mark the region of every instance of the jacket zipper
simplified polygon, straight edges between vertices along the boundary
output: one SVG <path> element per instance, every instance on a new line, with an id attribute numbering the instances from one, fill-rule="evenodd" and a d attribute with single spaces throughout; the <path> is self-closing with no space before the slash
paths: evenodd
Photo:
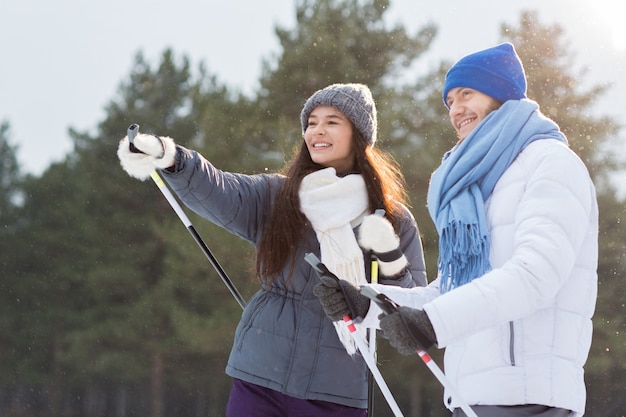
<path id="1" fill-rule="evenodd" d="M 509 322 L 510 332 L 510 357 L 511 365 L 515 367 L 515 362 L 514 345 L 515 339 L 514 324 L 511 320 L 511 322 Z"/>

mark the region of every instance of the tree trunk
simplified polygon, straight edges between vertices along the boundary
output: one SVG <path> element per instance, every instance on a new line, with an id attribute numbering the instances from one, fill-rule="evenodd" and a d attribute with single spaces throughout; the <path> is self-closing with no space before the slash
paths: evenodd
<path id="1" fill-rule="evenodd" d="M 48 388 L 48 402 L 50 411 L 54 414 L 58 414 L 61 407 L 62 383 L 62 367 L 60 358 L 61 356 L 61 345 L 60 340 L 61 336 L 58 324 L 56 324 L 53 336 L 53 351 L 52 360 L 53 374 L 51 383 Z"/>
<path id="2" fill-rule="evenodd" d="M 410 408 L 410 413 L 411 417 L 418 417 L 422 416 L 423 404 L 423 396 L 422 379 L 421 375 L 419 376 L 413 376 L 409 384 L 410 390 L 410 399 L 411 403 Z"/>
<path id="3" fill-rule="evenodd" d="M 115 417 L 126 417 L 128 409 L 129 404 L 129 400 L 128 389 L 126 385 L 121 385 L 117 387 L 117 391 L 115 397 L 115 414 L 114 412 Z"/>
<path id="4" fill-rule="evenodd" d="M 151 385 L 151 417 L 163 417 L 164 407 L 164 399 L 163 395 L 164 389 L 164 359 L 162 353 L 156 353 L 153 358 Z"/>

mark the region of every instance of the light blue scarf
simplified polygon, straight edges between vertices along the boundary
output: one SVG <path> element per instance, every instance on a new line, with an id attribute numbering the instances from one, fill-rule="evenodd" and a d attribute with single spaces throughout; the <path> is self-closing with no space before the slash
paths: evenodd
<path id="1" fill-rule="evenodd" d="M 497 181 L 521 151 L 530 143 L 539 139 L 557 139 L 566 143 L 568 142 L 555 123 L 543 115 L 534 101 L 523 99 L 506 101 L 497 111 L 491 112 L 461 143 L 445 154 L 442 163 L 432 175 L 428 193 L 428 208 L 439 235 L 439 253 L 438 266 L 441 279 L 440 291 L 444 293 L 481 276 L 491 268 L 489 261 L 490 239 L 483 202 L 490 196 Z"/>

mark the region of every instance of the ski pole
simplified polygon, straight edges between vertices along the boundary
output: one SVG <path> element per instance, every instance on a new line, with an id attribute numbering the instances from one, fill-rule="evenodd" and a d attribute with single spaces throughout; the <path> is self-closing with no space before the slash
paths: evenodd
<path id="1" fill-rule="evenodd" d="M 368 416 L 373 417 L 374 415 L 374 388 L 375 390 L 374 381 L 370 371 L 368 374 Z M 377 361 L 377 334 L 376 329 L 368 329 L 369 350 L 375 362 Z M 370 264 L 371 268 L 370 277 L 370 283 L 374 284 L 378 284 L 378 275 L 379 269 L 378 258 L 372 254 Z M 374 214 L 378 216 L 384 217 L 385 213 L 385 209 L 377 209 Z"/>
<path id="2" fill-rule="evenodd" d="M 477 417 L 476 414 L 463 399 L 439 367 L 424 349 L 418 348 L 416 352 L 421 359 L 428 367 L 444 388 L 450 392 L 451 396 L 460 403 L 460 407 L 468 417 Z M 398 310 L 398 304 L 385 295 L 379 292 L 374 288 L 370 286 L 365 286 L 360 289 L 361 294 L 369 298 L 378 305 L 385 314 L 391 314 Z M 404 322 L 407 331 L 417 346 L 421 346 L 416 336 Z"/>
<path id="3" fill-rule="evenodd" d="M 382 393 L 390 407 L 396 417 L 403 417 L 402 412 L 397 404 L 382 375 L 378 369 L 370 352 L 365 339 L 357 330 L 353 321 L 350 315 L 345 315 L 343 319 L 359 350 L 369 369 L 376 381 Z M 327 276 L 339 281 L 339 278 L 327 269 L 327 267 L 312 253 L 307 253 L 304 258 L 313 268 L 319 276 Z M 351 311 L 353 311 L 352 306 L 349 306 Z"/>
<path id="4" fill-rule="evenodd" d="M 178 202 L 155 169 L 151 173 L 152 179 L 171 206 L 210 262 L 220 277 L 242 309 L 246 307 L 246 302 L 208 247 L 204 242 L 187 216 Z M 134 145 L 133 141 L 136 135 L 139 131 L 139 125 L 134 123 L 129 126 L 127 133 L 131 151 L 136 151 L 140 152 Z"/>
<path id="5" fill-rule="evenodd" d="M 368 416 L 374 417 L 374 382 L 371 370 L 368 374 Z M 377 361 L 377 350 L 376 329 L 372 328 L 368 330 L 369 352 L 375 362 Z M 378 283 L 378 260 L 375 256 L 371 256 L 371 266 L 370 281 L 373 285 Z"/>

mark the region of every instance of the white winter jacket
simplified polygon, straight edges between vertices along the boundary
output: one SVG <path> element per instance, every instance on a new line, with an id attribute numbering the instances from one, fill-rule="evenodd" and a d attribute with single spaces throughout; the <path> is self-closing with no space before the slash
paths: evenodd
<path id="1" fill-rule="evenodd" d="M 445 372 L 464 400 L 471 405 L 504 405 L 539 404 L 573 410 L 578 417 L 584 414 L 586 395 L 582 368 L 587 358 L 592 338 L 592 317 L 597 293 L 598 211 L 594 186 L 582 161 L 564 144 L 555 140 L 537 140 L 528 146 L 502 175 L 485 205 L 491 238 L 491 271 L 467 284 L 441 295 L 438 288 L 438 278 L 425 288 L 403 289 L 380 286 L 376 287 L 399 304 L 423 309 L 427 312 L 437 336 L 438 346 L 445 349 Z M 362 325 L 377 328 L 378 308 L 371 308 Z M 459 405 L 446 391 L 444 403 L 450 410 Z"/>

